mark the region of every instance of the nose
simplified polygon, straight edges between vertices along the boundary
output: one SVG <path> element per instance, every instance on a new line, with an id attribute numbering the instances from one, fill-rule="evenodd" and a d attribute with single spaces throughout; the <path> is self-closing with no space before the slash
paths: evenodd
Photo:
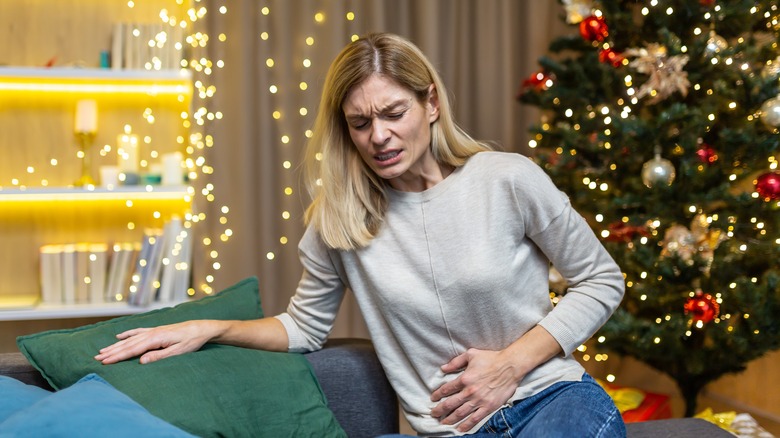
<path id="1" fill-rule="evenodd" d="M 376 118 L 372 121 L 371 130 L 371 141 L 376 145 L 384 145 L 390 139 L 391 135 L 389 128 L 384 122 L 378 118 Z"/>

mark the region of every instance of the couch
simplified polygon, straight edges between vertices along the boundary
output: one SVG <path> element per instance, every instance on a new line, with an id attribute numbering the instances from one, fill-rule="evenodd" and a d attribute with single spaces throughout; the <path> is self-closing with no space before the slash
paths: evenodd
<path id="1" fill-rule="evenodd" d="M 399 433 L 399 414 L 396 396 L 389 384 L 377 359 L 370 341 L 361 339 L 344 339 L 330 340 L 322 350 L 306 354 L 326 396 L 330 407 L 338 421 L 351 438 L 375 437 L 382 434 Z M 660 420 L 627 424 L 628 438 L 672 438 L 701 437 L 714 438 L 735 436 L 712 424 L 701 419 L 686 418 L 682 419 Z M 39 372 L 19 353 L 1 353 L 0 358 L 0 375 L 12 377 L 25 383 L 51 389 Z"/>

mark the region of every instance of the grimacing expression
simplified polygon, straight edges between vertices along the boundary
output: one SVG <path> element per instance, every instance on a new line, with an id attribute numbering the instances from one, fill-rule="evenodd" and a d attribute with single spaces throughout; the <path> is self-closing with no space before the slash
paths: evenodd
<path id="1" fill-rule="evenodd" d="M 438 100 L 432 84 L 427 97 L 422 103 L 418 100 L 414 93 L 396 82 L 380 74 L 374 74 L 350 90 L 342 106 L 351 139 L 365 163 L 380 177 L 388 181 L 392 187 L 403 191 L 406 181 L 411 181 L 429 172 L 432 166 L 438 166 L 430 150 L 431 136 L 431 125 L 439 116 Z"/>

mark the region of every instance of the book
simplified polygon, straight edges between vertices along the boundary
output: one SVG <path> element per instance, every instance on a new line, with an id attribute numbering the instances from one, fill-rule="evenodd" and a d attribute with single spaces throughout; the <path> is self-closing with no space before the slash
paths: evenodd
<path id="1" fill-rule="evenodd" d="M 131 282 L 128 301 L 131 305 L 140 306 L 148 306 L 155 298 L 156 289 L 159 287 L 159 275 L 162 258 L 163 238 L 161 230 L 146 230 L 143 237 L 140 250 Z"/>
<path id="2" fill-rule="evenodd" d="M 123 66 L 125 47 L 126 32 L 124 23 L 115 23 L 112 30 L 111 63 L 111 70 L 121 70 Z"/>
<path id="3" fill-rule="evenodd" d="M 166 223 L 163 229 L 163 246 L 160 277 L 159 281 L 160 285 L 157 294 L 157 301 L 164 303 L 173 302 L 174 298 L 176 275 L 176 269 L 181 257 L 183 224 L 181 219 L 175 217 Z"/>
<path id="4" fill-rule="evenodd" d="M 123 27 L 124 31 L 122 60 L 122 64 L 125 69 L 140 69 L 140 64 L 139 60 L 141 47 L 141 42 L 139 25 L 135 23 L 125 23 Z"/>
<path id="5" fill-rule="evenodd" d="M 124 301 L 128 300 L 130 284 L 130 278 L 136 262 L 136 256 L 140 250 L 140 242 L 133 243 L 127 242 L 114 244 L 114 252 L 111 263 L 109 284 L 106 293 L 106 300 L 111 302 Z"/>
<path id="6" fill-rule="evenodd" d="M 61 249 L 61 261 L 62 295 L 64 304 L 76 304 L 76 272 L 76 244 L 64 244 Z"/>
<path id="7" fill-rule="evenodd" d="M 191 284 L 192 262 L 191 264 L 192 252 L 192 230 L 185 228 L 181 234 L 181 250 L 176 264 L 174 288 L 173 295 L 173 300 L 177 302 L 182 302 L 189 298 L 188 290 Z"/>
<path id="8" fill-rule="evenodd" d="M 154 240 L 148 232 L 144 232 L 141 242 L 141 246 L 136 259 L 130 280 L 127 297 L 127 302 L 132 305 L 140 305 L 141 299 L 140 294 L 142 281 L 145 273 Z"/>
<path id="9" fill-rule="evenodd" d="M 183 52 L 185 46 L 184 29 L 180 26 L 173 26 L 169 29 L 168 34 L 170 39 L 166 44 L 168 48 L 167 52 L 169 60 L 168 62 L 169 68 L 174 70 L 182 68 L 181 62 L 185 57 Z"/>
<path id="10" fill-rule="evenodd" d="M 83 243 L 76 243 L 75 248 L 76 264 L 75 279 L 76 283 L 75 288 L 75 303 L 85 303 L 89 302 L 89 285 L 90 279 L 88 274 L 89 252 L 89 244 Z"/>
<path id="11" fill-rule="evenodd" d="M 147 306 L 157 299 L 157 292 L 160 286 L 160 276 L 162 265 L 163 252 L 166 245 L 166 236 L 161 230 L 156 230 L 153 234 L 152 250 L 148 261 L 147 270 L 143 279 L 141 292 L 142 306 Z"/>
<path id="12" fill-rule="evenodd" d="M 107 282 L 105 290 L 104 301 L 108 302 L 121 301 L 121 299 L 116 299 L 117 279 L 122 247 L 120 243 L 114 243 L 111 247 L 109 258 L 109 265 L 107 275 Z"/>
<path id="13" fill-rule="evenodd" d="M 41 301 L 46 304 L 60 304 L 63 302 L 62 281 L 63 283 L 61 264 L 62 245 L 51 244 L 42 246 L 39 251 L 40 255 L 40 273 Z"/>
<path id="14" fill-rule="evenodd" d="M 94 303 L 103 303 L 105 300 L 107 265 L 108 249 L 107 244 L 99 243 L 89 244 L 88 251 L 88 262 L 89 290 L 89 302 Z"/>

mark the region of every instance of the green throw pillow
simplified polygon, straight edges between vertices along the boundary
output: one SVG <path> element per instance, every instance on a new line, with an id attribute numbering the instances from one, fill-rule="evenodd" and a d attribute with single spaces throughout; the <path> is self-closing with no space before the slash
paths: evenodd
<path id="1" fill-rule="evenodd" d="M 17 337 L 17 345 L 32 365 L 39 370 L 54 388 L 61 389 L 72 385 L 88 374 L 95 373 L 143 406 L 154 415 L 200 437 L 342 437 L 346 436 L 328 407 L 323 393 L 307 360 L 300 354 L 278 353 L 208 343 L 199 351 L 169 358 L 143 366 L 135 359 L 111 365 L 103 365 L 94 359 L 99 349 L 115 342 L 117 333 L 136 327 L 151 327 L 194 319 L 248 320 L 262 317 L 257 278 L 251 277 L 217 294 L 171 307 L 113 319 L 73 329 L 50 331 Z"/>

